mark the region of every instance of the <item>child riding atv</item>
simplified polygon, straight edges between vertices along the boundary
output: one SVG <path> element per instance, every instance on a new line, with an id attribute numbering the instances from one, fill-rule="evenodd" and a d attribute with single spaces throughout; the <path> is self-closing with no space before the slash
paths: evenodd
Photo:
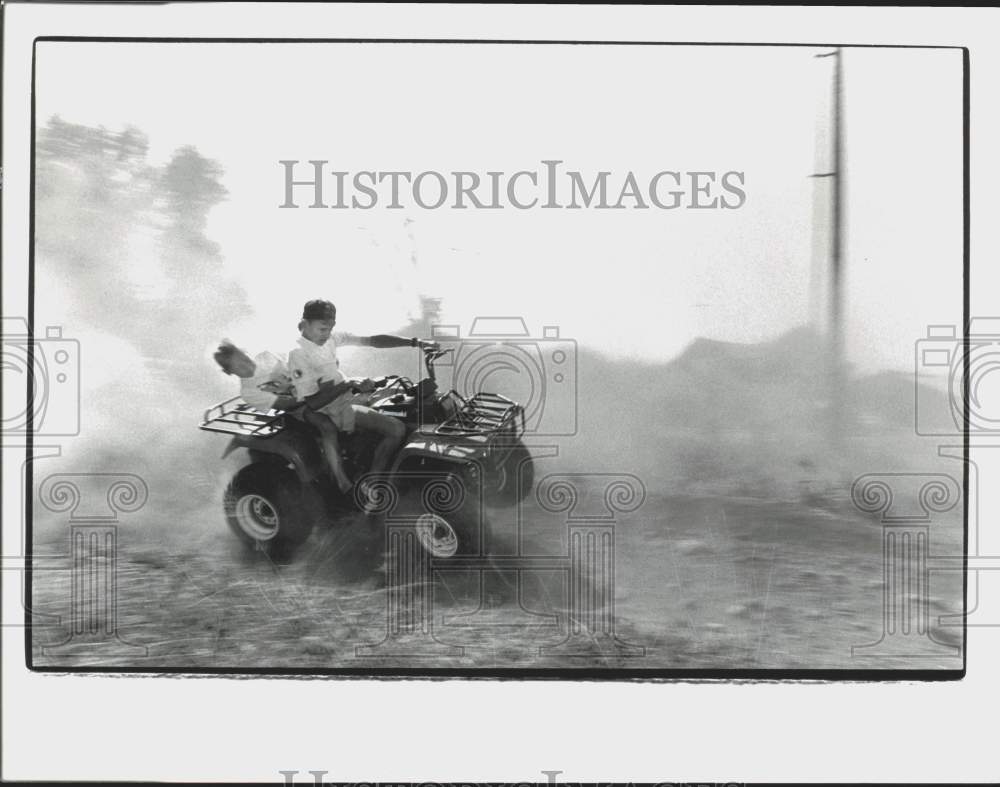
<path id="1" fill-rule="evenodd" d="M 373 429 L 379 444 L 364 439 L 364 429 L 341 435 L 338 453 L 346 473 L 359 480 L 359 503 L 413 527 L 418 541 L 434 558 L 483 553 L 489 536 L 485 505 L 511 505 L 522 499 L 533 486 L 533 462 L 521 439 L 525 427 L 522 406 L 500 395 L 480 392 L 466 399 L 456 391 L 438 393 L 433 362 L 452 351 L 434 343 L 394 336 L 341 337 L 341 342 L 380 347 L 414 346 L 422 349 L 428 377 L 418 383 L 394 375 L 359 387 L 373 389 L 359 396 L 350 395 L 348 405 L 357 427 L 363 422 L 395 425 Z M 317 427 L 283 409 L 262 410 L 237 396 L 208 408 L 199 428 L 232 436 L 224 455 L 246 448 L 250 462 L 236 473 L 225 492 L 224 505 L 228 525 L 247 545 L 266 551 L 297 546 L 306 540 L 317 522 L 337 522 L 345 501 L 323 452 Z M 310 359 L 289 358 L 296 399 L 310 408 L 322 408 L 344 396 L 333 344 L 325 366 Z M 322 313 L 321 324 L 332 320 L 326 307 L 307 306 L 303 318 Z M 327 336 L 317 349 L 329 342 L 330 329 L 325 324 L 318 326 Z M 301 405 L 278 399 L 292 409 Z"/>
<path id="2" fill-rule="evenodd" d="M 301 335 L 297 346 L 289 352 L 289 369 L 297 399 L 306 404 L 307 420 L 317 426 L 320 414 L 326 417 L 342 432 L 351 433 L 356 429 L 377 435 L 379 439 L 369 470 L 374 475 L 383 474 L 391 457 L 401 445 L 406 433 L 402 421 L 369 408 L 358 395 L 370 394 L 375 388 L 372 379 L 348 380 L 341 371 L 337 351 L 338 345 L 362 345 L 385 349 L 412 346 L 437 346 L 430 343 L 389 335 L 361 337 L 345 333 L 332 333 L 336 322 L 336 307 L 327 300 L 311 300 L 305 304 L 299 327 Z M 359 492 L 367 507 L 371 507 L 372 491 L 363 482 Z M 341 492 L 350 490 L 341 485 Z"/>

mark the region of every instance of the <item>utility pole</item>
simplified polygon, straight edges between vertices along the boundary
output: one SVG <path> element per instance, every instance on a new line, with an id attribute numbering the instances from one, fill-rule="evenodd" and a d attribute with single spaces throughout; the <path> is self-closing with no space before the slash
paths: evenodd
<path id="1" fill-rule="evenodd" d="M 843 246 L 844 224 L 843 197 L 844 191 L 842 102 L 843 98 L 842 51 L 839 47 L 832 52 L 815 55 L 820 58 L 834 57 L 834 69 L 832 91 L 832 167 L 829 172 L 815 173 L 812 177 L 828 177 L 832 179 L 832 197 L 829 284 L 829 321 L 827 327 L 828 376 L 828 435 L 830 451 L 839 453 L 842 443 L 844 423 L 845 369 L 844 357 L 843 306 Z"/>

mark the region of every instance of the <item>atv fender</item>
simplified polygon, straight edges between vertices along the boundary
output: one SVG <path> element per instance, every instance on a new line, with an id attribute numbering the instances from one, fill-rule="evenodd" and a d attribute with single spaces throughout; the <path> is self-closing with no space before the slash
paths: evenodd
<path id="1" fill-rule="evenodd" d="M 487 456 L 480 445 L 460 445 L 425 439 L 422 435 L 415 434 L 397 454 L 391 468 L 392 473 L 414 469 L 428 465 L 464 467 L 481 464 Z"/>
<path id="2" fill-rule="evenodd" d="M 231 440 L 224 453 L 223 458 L 239 448 L 246 448 L 255 459 L 262 454 L 282 459 L 293 467 L 300 481 L 306 485 L 322 473 L 323 462 L 318 446 L 308 435 L 295 433 L 290 430 L 286 430 L 274 436 L 265 438 L 247 437 L 235 437 Z"/>

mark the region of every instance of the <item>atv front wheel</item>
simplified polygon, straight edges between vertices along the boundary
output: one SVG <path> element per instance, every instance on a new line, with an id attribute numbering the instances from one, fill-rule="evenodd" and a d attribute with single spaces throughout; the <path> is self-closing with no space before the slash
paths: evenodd
<path id="1" fill-rule="evenodd" d="M 477 556 L 484 553 L 489 539 L 489 523 L 481 498 L 481 487 L 477 479 L 469 474 L 453 474 L 449 473 L 421 485 L 409 495 L 410 502 L 408 513 L 412 518 L 415 535 L 422 548 L 434 558 L 445 559 L 455 556 Z"/>
<path id="2" fill-rule="evenodd" d="M 274 462 L 264 462 L 247 465 L 237 473 L 227 487 L 224 497 L 224 508 L 228 525 L 242 542 L 248 546 L 270 554 L 293 549 L 306 541 L 315 525 L 315 510 L 309 495 L 303 488 L 293 471 Z"/>

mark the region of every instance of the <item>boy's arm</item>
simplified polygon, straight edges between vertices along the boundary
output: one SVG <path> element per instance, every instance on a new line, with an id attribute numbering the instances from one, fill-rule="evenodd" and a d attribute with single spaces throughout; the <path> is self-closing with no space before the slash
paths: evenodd
<path id="1" fill-rule="evenodd" d="M 318 389 L 315 393 L 303 397 L 303 401 L 308 405 L 310 409 L 317 410 L 336 399 L 345 393 L 352 391 L 356 382 L 348 380 L 340 383 L 334 383 L 333 381 L 319 382 Z"/>
<path id="2" fill-rule="evenodd" d="M 351 345 L 368 346 L 379 349 L 388 349 L 406 347 L 418 347 L 428 343 L 420 340 L 416 337 L 407 338 L 394 335 L 382 334 L 367 336 L 359 336 L 344 333 L 337 335 L 337 345 Z"/>
<path id="3" fill-rule="evenodd" d="M 245 402 L 256 409 L 262 411 L 274 409 L 286 411 L 292 410 L 300 404 L 296 399 L 291 391 L 272 386 L 265 385 L 254 389 L 241 391 Z"/>

